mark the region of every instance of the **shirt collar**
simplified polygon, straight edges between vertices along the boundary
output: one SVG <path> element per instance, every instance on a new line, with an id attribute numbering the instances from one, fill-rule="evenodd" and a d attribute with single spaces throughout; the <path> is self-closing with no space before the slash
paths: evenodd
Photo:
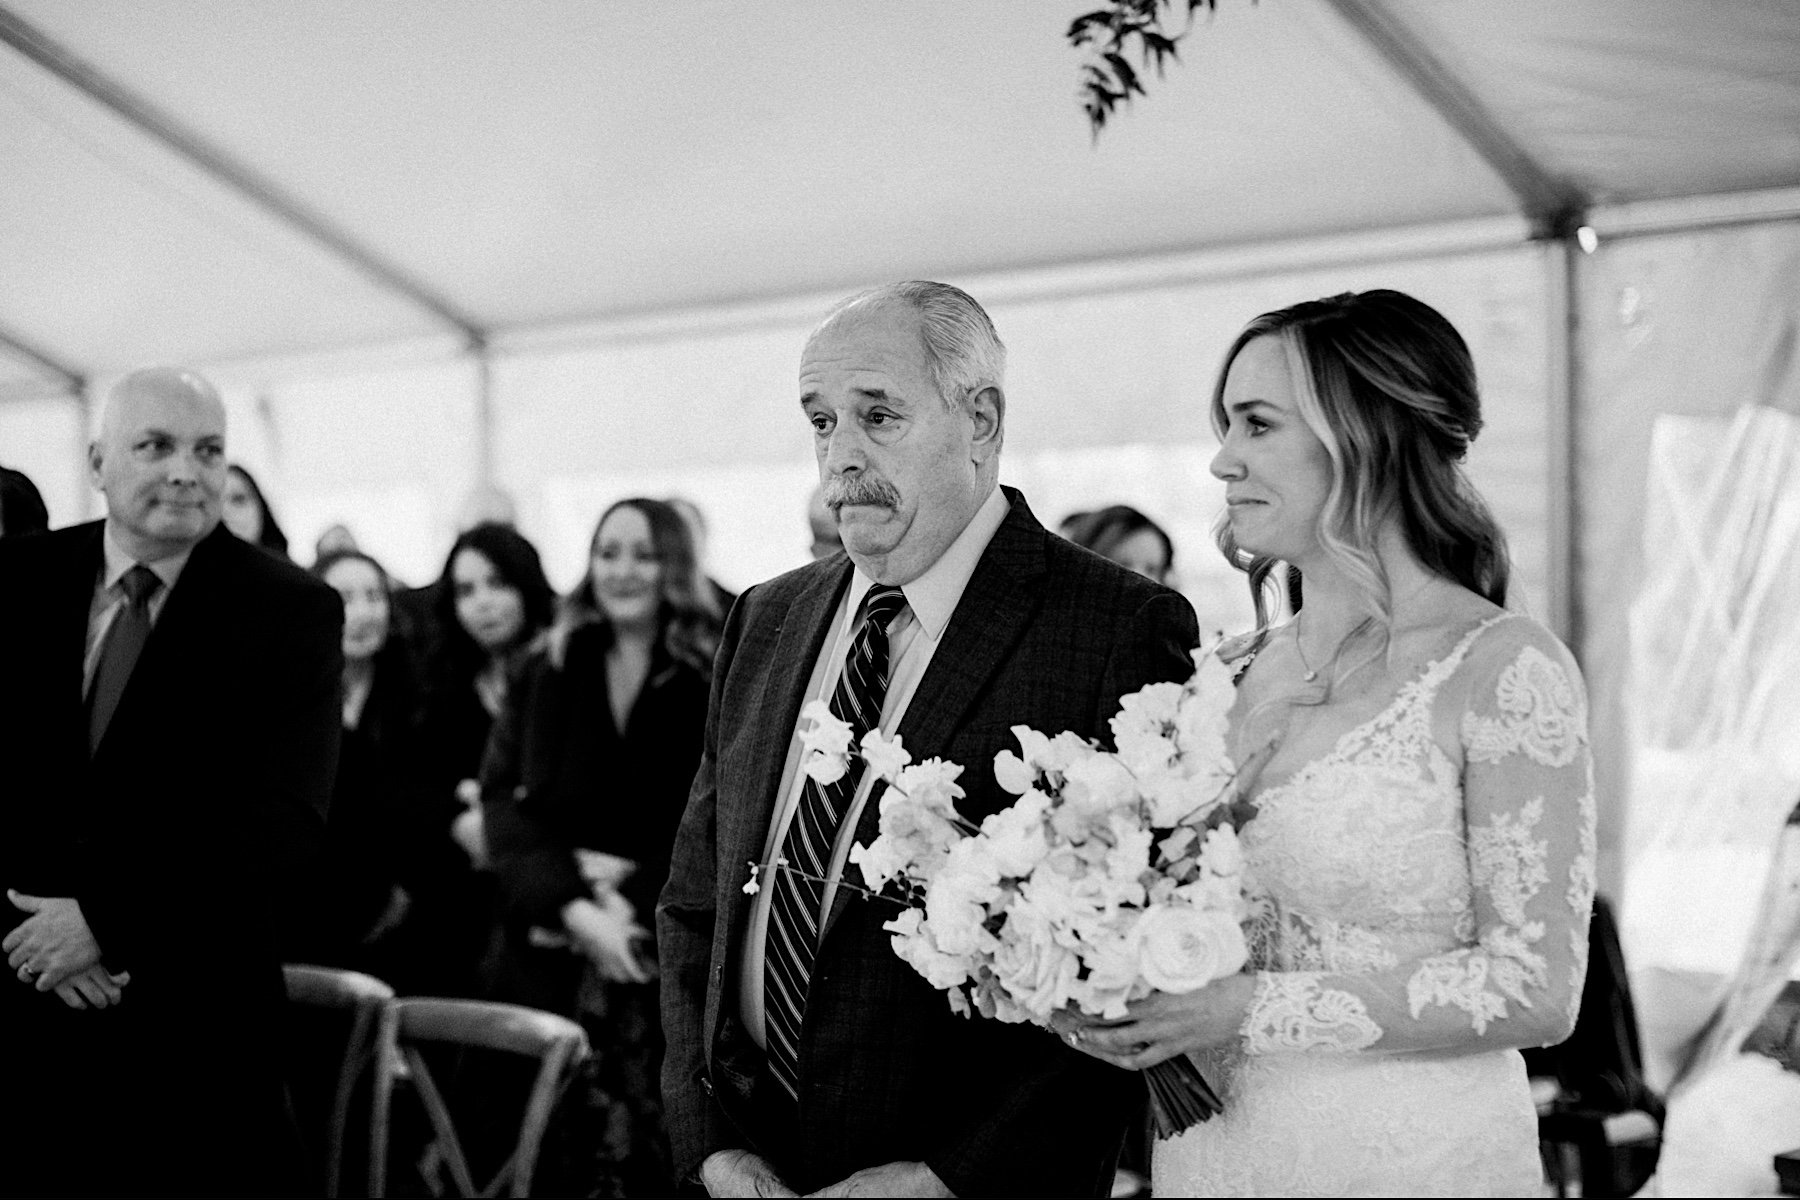
<path id="1" fill-rule="evenodd" d="M 996 486 L 955 540 L 926 571 L 902 587 L 910 609 L 926 635 L 934 642 L 940 638 L 984 552 L 1010 511 L 1010 504 L 1001 489 Z M 874 581 L 857 567 L 853 572 L 848 594 L 849 613 L 856 614 Z"/>
<path id="2" fill-rule="evenodd" d="M 107 521 L 103 538 L 104 565 L 102 582 L 104 590 L 111 591 L 117 587 L 124 575 L 139 562 L 118 545 L 113 535 L 111 523 Z M 162 582 L 165 595 L 172 591 L 194 548 L 190 546 L 176 554 L 144 563 Z"/>

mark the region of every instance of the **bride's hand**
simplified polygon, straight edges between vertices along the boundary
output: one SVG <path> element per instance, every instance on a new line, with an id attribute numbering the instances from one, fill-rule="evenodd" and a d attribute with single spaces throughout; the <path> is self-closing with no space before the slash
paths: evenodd
<path id="1" fill-rule="evenodd" d="M 1192 992 L 1180 994 L 1156 992 L 1128 1006 L 1128 1016 L 1113 1021 L 1079 1015 L 1062 1016 L 1052 1024 L 1072 1047 L 1126 1070 L 1140 1070 L 1186 1053 L 1206 1050 L 1237 1040 L 1254 993 L 1254 976 L 1239 973 Z"/>

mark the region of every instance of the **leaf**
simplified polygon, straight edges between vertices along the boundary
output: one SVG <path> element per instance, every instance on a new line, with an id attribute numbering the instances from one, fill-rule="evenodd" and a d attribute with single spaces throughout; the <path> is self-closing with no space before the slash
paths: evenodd
<path id="1" fill-rule="evenodd" d="M 1108 53 L 1105 57 L 1107 62 L 1112 66 L 1114 74 L 1126 93 L 1146 94 L 1138 80 L 1137 73 L 1121 55 Z"/>

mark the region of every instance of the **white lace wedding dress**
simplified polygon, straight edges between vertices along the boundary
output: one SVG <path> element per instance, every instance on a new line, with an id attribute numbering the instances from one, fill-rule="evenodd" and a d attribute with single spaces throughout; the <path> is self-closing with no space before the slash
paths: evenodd
<path id="1" fill-rule="evenodd" d="M 1153 1191 L 1156 1196 L 1453 1194 L 1532 1195 L 1542 1190 L 1534 1111 L 1519 1048 L 1558 1041 L 1571 1029 L 1586 969 L 1588 919 L 1594 889 L 1595 813 L 1583 694 L 1577 670 L 1559 642 L 1530 620 L 1507 614 L 1485 621 L 1398 693 L 1388 707 L 1284 779 L 1263 784 L 1242 841 L 1260 896 L 1251 941 L 1256 993 L 1237 1046 L 1196 1060 L 1224 1096 L 1225 1114 L 1153 1147 Z"/>

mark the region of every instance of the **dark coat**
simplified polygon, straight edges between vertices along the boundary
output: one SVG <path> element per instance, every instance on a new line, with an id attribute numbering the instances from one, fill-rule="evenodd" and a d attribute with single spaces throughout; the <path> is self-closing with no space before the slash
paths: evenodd
<path id="1" fill-rule="evenodd" d="M 738 1019 L 740 954 L 752 898 L 743 892 L 749 863 L 760 860 L 804 689 L 852 567 L 836 555 L 749 590 L 731 613 L 716 667 L 704 749 L 659 910 L 667 1055 L 663 1088 L 678 1173 L 688 1175 L 714 1150 L 747 1145 L 773 1156 L 788 1185 L 806 1192 L 885 1161 L 924 1160 L 956 1195 L 1107 1194 L 1116 1149 L 1144 1094 L 1141 1081 L 1064 1046 L 1045 1029 L 954 1016 L 946 1000 L 894 954 L 883 926 L 893 906 L 840 891 L 824 927 L 801 1036 L 795 1152 L 757 1138 L 758 1115 L 750 1099 L 764 1060 Z M 916 760 L 939 756 L 965 765 L 963 813 L 976 821 L 1012 802 L 992 778 L 993 755 L 1015 745 L 1011 725 L 1103 737 L 1121 696 L 1152 682 L 1186 678 L 1198 628 L 1185 598 L 1044 531 L 1016 491 L 1006 490 L 1012 509 L 979 562 L 898 730 Z M 878 834 L 879 805 L 864 809 L 855 836 L 865 844 Z"/>
<path id="2" fill-rule="evenodd" d="M 384 978 L 393 973 L 382 946 L 369 944 L 370 936 L 393 903 L 394 888 L 418 891 L 417 877 L 429 869 L 420 859 L 417 821 L 419 686 L 406 647 L 392 636 L 374 660 L 372 683 L 355 728 L 344 728 L 323 849 L 313 867 L 316 885 L 304 891 L 305 908 L 296 908 L 290 922 L 295 931 L 287 959 L 339 966 L 368 972 Z"/>
<path id="3" fill-rule="evenodd" d="M 557 669 L 543 650 L 531 655 L 513 678 L 506 710 L 492 732 L 482 773 L 483 802 L 493 868 L 498 879 L 503 914 L 511 921 L 557 928 L 564 904 L 591 894 L 575 867 L 574 848 L 598 850 L 637 862 L 637 870 L 620 889 L 648 925 L 667 876 L 674 839 L 699 760 L 709 684 L 699 669 L 674 661 L 659 647 L 623 732 L 616 727 L 610 705 L 606 656 L 611 634 L 598 624 L 578 628 L 570 637 L 563 668 Z"/>
<path id="4" fill-rule="evenodd" d="M 0 541 L 0 759 L 5 765 L 0 881 L 26 893 L 77 898 L 110 970 L 131 972 L 122 1006 L 76 1012 L 12 979 L 0 981 L 0 1062 L 30 1102 L 12 1106 L 8 1138 L 33 1147 L 19 1165 L 47 1172 L 39 1186 L 202 1191 L 267 1187 L 284 1130 L 278 1068 L 285 999 L 275 932 L 276 907 L 319 844 L 339 746 L 342 605 L 322 582 L 217 528 L 196 546 L 142 652 L 102 743 L 90 759 L 82 692 L 87 615 L 102 565 L 102 523 L 96 522 L 33 538 Z"/>

